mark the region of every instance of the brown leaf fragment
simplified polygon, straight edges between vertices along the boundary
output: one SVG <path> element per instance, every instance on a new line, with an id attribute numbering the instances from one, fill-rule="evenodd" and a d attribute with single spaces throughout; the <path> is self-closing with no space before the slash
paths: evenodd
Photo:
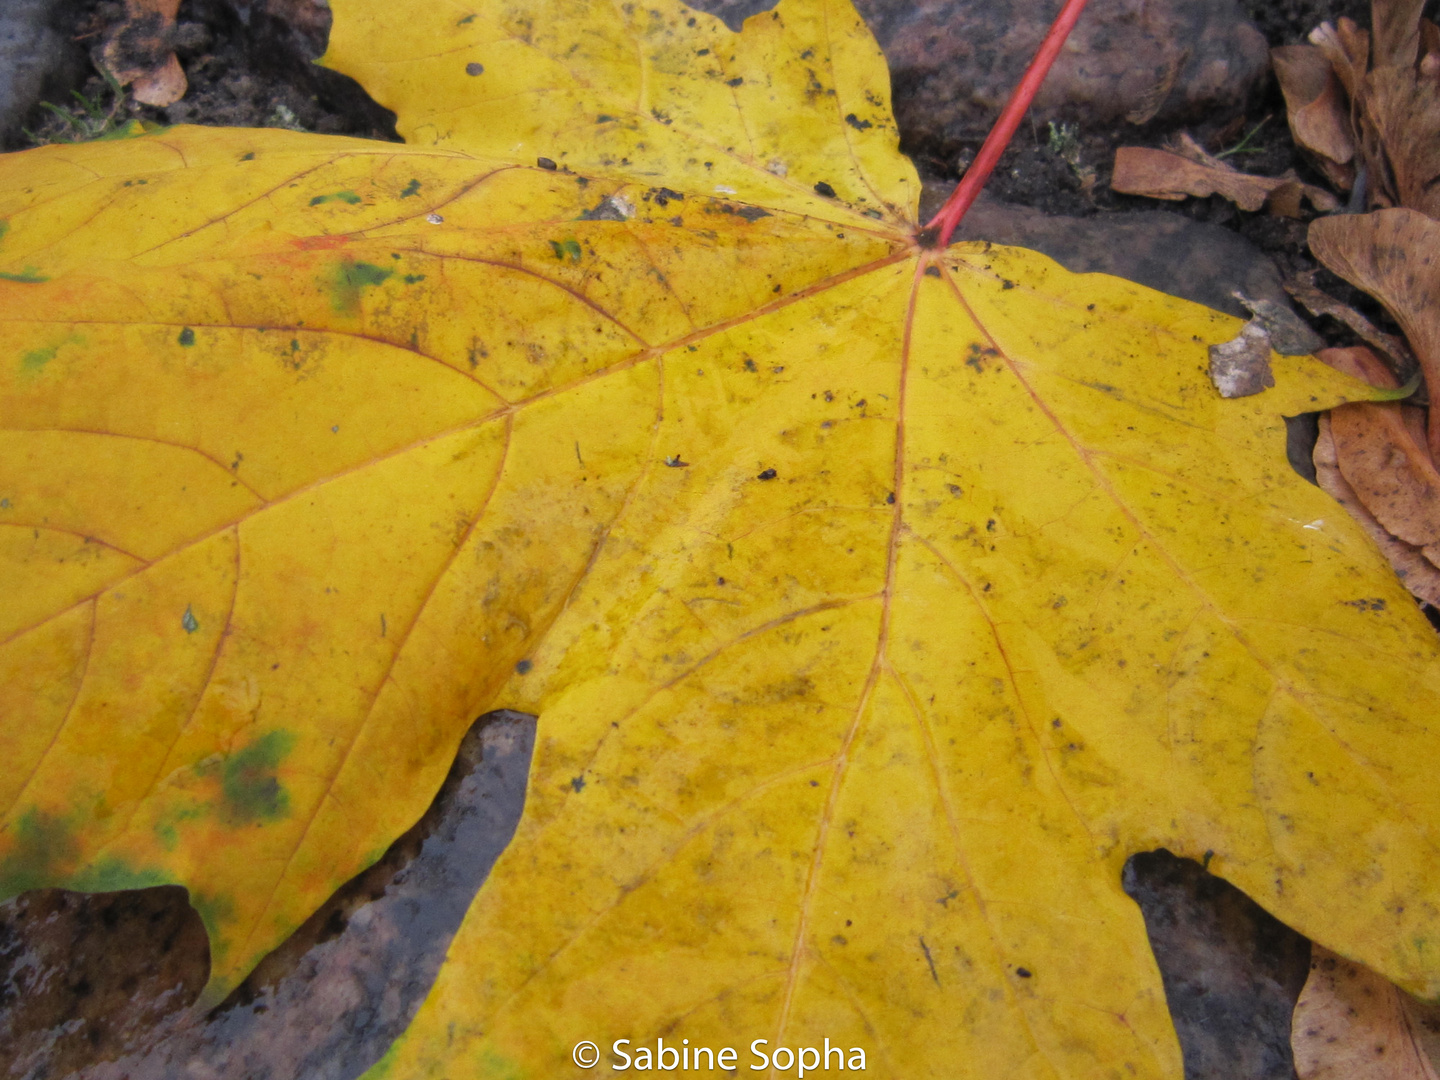
<path id="1" fill-rule="evenodd" d="M 1376 517 L 1411 521 L 1410 535 L 1421 535 L 1413 524 L 1433 512 L 1433 497 L 1417 496 L 1408 488 L 1397 494 L 1402 478 L 1407 446 L 1419 453 L 1432 478 L 1434 470 L 1423 450 L 1424 432 L 1421 409 L 1396 403 L 1359 403 L 1334 410 L 1320 419 L 1320 435 L 1313 453 L 1317 484 L 1344 506 L 1376 543 L 1406 587 L 1422 600 L 1440 607 L 1440 570 L 1436 566 L 1440 545 L 1402 540 Z M 1380 359 L 1364 347 L 1325 349 L 1314 354 L 1329 365 L 1379 387 L 1395 387 L 1398 381 Z M 1393 466 L 1387 460 L 1393 455 L 1398 459 Z M 1393 437 L 1399 447 L 1385 442 Z M 1434 491 L 1433 481 L 1425 491 Z"/>
<path id="2" fill-rule="evenodd" d="M 1310 154 L 1332 183 L 1346 191 L 1353 185 L 1356 144 L 1347 103 L 1341 82 L 1323 51 L 1314 45 L 1297 45 L 1272 49 L 1272 62 L 1286 102 L 1288 124 L 1297 144 Z"/>
<path id="3" fill-rule="evenodd" d="M 1298 1080 L 1440 1080 L 1434 1065 L 1426 1053 L 1404 994 L 1383 978 L 1315 944 L 1312 955 L 1311 974 L 1295 1008 L 1292 1021 L 1292 1046 Z"/>
<path id="4" fill-rule="evenodd" d="M 1394 370 L 1411 372 L 1416 364 L 1413 355 L 1402 338 L 1382 331 L 1360 312 L 1329 295 L 1315 286 L 1315 271 L 1306 271 L 1283 283 L 1284 290 L 1315 316 L 1329 316 L 1337 319 L 1370 345 L 1389 358 Z"/>
<path id="5" fill-rule="evenodd" d="M 1440 218 L 1440 81 L 1433 77 L 1418 77 L 1413 67 L 1390 67 L 1375 69 L 1367 76 L 1363 118 L 1364 144 L 1371 180 L 1390 203 L 1414 209 L 1434 218 Z"/>
<path id="6" fill-rule="evenodd" d="M 1440 1029 L 1440 1003 L 1423 1001 L 1408 994 L 1402 994 L 1402 1002 L 1414 1041 L 1428 1060 L 1432 1069 L 1440 1072 Z"/>
<path id="7" fill-rule="evenodd" d="M 94 55 L 98 65 L 108 72 L 123 86 L 133 85 L 133 98 L 144 104 L 161 107 L 175 103 L 185 94 L 188 84 L 172 46 L 179 0 L 126 0 L 124 19 L 109 28 Z"/>
<path id="8" fill-rule="evenodd" d="M 1248 211 L 1259 211 L 1274 190 L 1294 181 L 1293 177 L 1263 177 L 1242 173 L 1220 162 L 1208 164 L 1169 150 L 1135 147 L 1122 147 L 1117 149 L 1111 187 L 1118 192 L 1176 201 L 1190 195 L 1203 197 L 1218 193 Z M 1304 184 L 1301 191 L 1316 209 L 1326 211 L 1336 210 L 1340 204 L 1329 193 Z"/>
<path id="9" fill-rule="evenodd" d="M 1209 346 L 1209 377 L 1222 397 L 1229 399 L 1251 396 L 1275 385 L 1270 362 L 1271 344 L 1269 335 L 1260 319 L 1253 319 L 1242 328 L 1238 337 L 1223 343 Z"/>
<path id="10" fill-rule="evenodd" d="M 173 104 L 181 99 L 188 88 L 188 82 L 176 56 L 172 51 L 159 67 L 140 76 L 132 83 L 132 97 L 143 104 L 161 107 Z"/>
<path id="11" fill-rule="evenodd" d="M 1372 63 L 1376 69 L 1389 66 L 1410 68 L 1417 62 L 1420 43 L 1420 19 L 1426 0 L 1376 0 L 1372 5 L 1372 30 L 1373 34 Z"/>
<path id="12" fill-rule="evenodd" d="M 1267 299 L 1251 299 L 1238 290 L 1231 294 L 1263 325 L 1269 336 L 1272 348 L 1281 355 L 1310 355 L 1324 347 L 1324 341 L 1288 307 L 1282 303 Z"/>
<path id="13" fill-rule="evenodd" d="M 1432 57 L 1440 56 L 1440 26 L 1429 19 L 1422 18 L 1420 22 L 1421 38 L 1421 64 L 1423 65 Z"/>
<path id="14" fill-rule="evenodd" d="M 1378 299 L 1399 323 L 1420 364 L 1429 387 L 1440 387 L 1440 260 L 1440 223 L 1410 209 L 1394 208 L 1363 215 L 1335 215 L 1312 222 L 1307 236 L 1312 253 L 1331 271 Z M 1432 458 L 1440 447 L 1440 410 L 1432 410 L 1428 442 Z"/>
<path id="15" fill-rule="evenodd" d="M 1357 100 L 1363 96 L 1364 80 L 1368 65 L 1370 46 L 1368 32 L 1360 28 L 1349 17 L 1341 17 L 1335 25 L 1324 21 L 1310 33 L 1309 40 L 1323 52 L 1352 100 Z"/>
<path id="16" fill-rule="evenodd" d="M 1331 425 L 1338 464 L 1348 483 L 1373 517 L 1395 537 L 1419 548 L 1440 543 L 1440 478 L 1422 443 L 1416 441 L 1399 402 L 1374 402 L 1344 405 L 1331 412 Z"/>

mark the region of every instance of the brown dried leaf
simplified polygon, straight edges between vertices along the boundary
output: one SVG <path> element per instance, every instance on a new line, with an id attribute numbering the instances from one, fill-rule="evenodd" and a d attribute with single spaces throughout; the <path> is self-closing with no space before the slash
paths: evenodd
<path id="1" fill-rule="evenodd" d="M 1440 570 L 1425 553 L 1395 538 L 1373 518 L 1347 483 L 1339 466 L 1334 445 L 1329 415 L 1320 417 L 1320 433 L 1313 454 L 1317 485 L 1334 498 L 1368 534 L 1390 563 L 1397 576 L 1412 594 L 1433 606 L 1440 607 Z"/>
<path id="2" fill-rule="evenodd" d="M 188 88 L 188 82 L 176 56 L 172 51 L 161 65 L 135 79 L 132 86 L 132 95 L 137 102 L 158 107 L 168 106 L 180 100 Z"/>
<path id="3" fill-rule="evenodd" d="M 1356 101 L 1363 95 L 1365 75 L 1368 67 L 1369 49 L 1369 35 L 1347 17 L 1341 17 L 1336 25 L 1325 21 L 1310 33 L 1309 40 L 1323 52 L 1352 100 Z"/>
<path id="4" fill-rule="evenodd" d="M 1429 388 L 1440 388 L 1440 235 L 1440 223 L 1409 209 L 1395 208 L 1362 215 L 1339 215 L 1318 219 L 1309 226 L 1308 239 L 1311 250 L 1324 266 L 1380 301 L 1400 325 L 1421 366 Z M 1432 412 L 1428 444 L 1432 457 L 1436 456 L 1440 433 L 1436 411 Z"/>
<path id="5" fill-rule="evenodd" d="M 1374 135 L 1364 140 L 1371 180 L 1380 183 L 1391 203 L 1417 210 L 1440 220 L 1440 83 L 1433 78 L 1418 77 L 1414 68 L 1389 66 L 1372 71 L 1366 78 L 1364 121 Z"/>
<path id="6" fill-rule="evenodd" d="M 1259 211 L 1272 192 L 1294 180 L 1289 177 L 1278 178 L 1255 176 L 1239 172 L 1221 163 L 1205 164 L 1173 151 L 1136 147 L 1122 147 L 1117 149 L 1111 187 L 1118 192 L 1176 201 L 1190 195 L 1203 197 L 1218 193 L 1247 211 Z M 1304 184 L 1303 193 L 1318 210 L 1336 210 L 1339 204 L 1328 192 Z"/>
<path id="7" fill-rule="evenodd" d="M 1402 338 L 1382 331 L 1361 313 L 1319 289 L 1315 284 L 1315 270 L 1302 273 L 1282 284 L 1286 292 L 1315 316 L 1326 315 L 1335 318 L 1388 358 L 1396 371 L 1413 371 L 1415 363 L 1413 355 Z"/>
<path id="8" fill-rule="evenodd" d="M 1422 18 L 1420 22 L 1421 44 L 1420 50 L 1423 64 L 1427 58 L 1433 54 L 1440 54 L 1440 26 L 1431 20 Z"/>
<path id="9" fill-rule="evenodd" d="M 1420 17 L 1426 0 L 1372 0 L 1373 57 L 1373 68 L 1395 67 L 1413 68 L 1418 58 L 1420 43 Z"/>
<path id="10" fill-rule="evenodd" d="M 1330 180 L 1338 187 L 1348 190 L 1353 185 L 1354 169 L 1350 164 L 1355 156 L 1356 144 L 1342 85 L 1325 53 L 1314 45 L 1297 45 L 1271 49 L 1272 62 L 1286 102 L 1288 123 L 1298 145 L 1311 154 Z"/>
<path id="11" fill-rule="evenodd" d="M 1440 476 L 1407 413 L 1417 411 L 1394 401 L 1344 405 L 1331 412 L 1331 425 L 1338 464 L 1347 482 L 1372 516 L 1395 537 L 1419 548 L 1440 544 Z"/>
<path id="12" fill-rule="evenodd" d="M 1391 982 L 1316 945 L 1313 949 L 1311 975 L 1297 1003 L 1292 1022 L 1292 1048 L 1298 1080 L 1440 1080 L 1432 1061 L 1426 1054 L 1402 993 Z"/>
<path id="13" fill-rule="evenodd" d="M 188 86 L 186 78 L 172 49 L 172 39 L 179 0 L 126 0 L 124 19 L 108 29 L 95 55 L 96 62 L 122 85 L 134 85 L 133 97 L 142 103 L 161 107 L 173 104 L 183 96 Z"/>

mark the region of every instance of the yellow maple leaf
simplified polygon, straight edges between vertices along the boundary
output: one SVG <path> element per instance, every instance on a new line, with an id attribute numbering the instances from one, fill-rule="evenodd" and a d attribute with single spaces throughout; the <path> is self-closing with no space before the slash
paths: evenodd
<path id="1" fill-rule="evenodd" d="M 881 55 L 848 2 L 788 0 L 735 35 L 675 0 L 614 8 L 582 2 L 407 6 L 338 1 L 330 60 L 399 112 L 405 147 L 283 132 L 175 129 L 129 141 L 39 149 L 0 160 L 0 895 L 43 884 L 93 889 L 184 883 L 212 937 L 211 1002 L 423 811 L 473 717 L 502 706 L 541 716 L 525 817 L 462 927 L 430 1000 L 379 1070 L 390 1075 L 555 1076 L 580 1040 L 638 1045 L 733 1047 L 846 1047 L 882 1076 L 1180 1076 L 1179 1058 L 1139 912 L 1119 887 L 1126 855 L 1158 846 L 1199 857 L 1302 932 L 1424 993 L 1440 990 L 1432 933 L 1436 645 L 1430 629 L 1356 525 L 1285 464 L 1283 417 L 1371 394 L 1309 358 L 1274 357 L 1275 389 L 1223 402 L 1206 381 L 1207 347 L 1235 336 L 1238 320 L 1112 278 L 1071 275 L 1038 254 L 975 243 L 934 253 L 916 242 L 916 174 L 897 149 Z"/>

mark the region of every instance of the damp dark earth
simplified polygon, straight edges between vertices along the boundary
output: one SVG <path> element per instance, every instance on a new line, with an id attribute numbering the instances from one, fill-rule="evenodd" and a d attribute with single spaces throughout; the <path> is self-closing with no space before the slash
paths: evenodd
<path id="1" fill-rule="evenodd" d="M 204 1014 L 194 1006 L 209 973 L 205 931 L 184 890 L 176 885 L 93 895 L 39 888 L 0 904 L 0 1076 L 35 1080 L 65 1077 L 354 1078 L 378 1059 L 423 1001 L 453 933 L 519 819 L 537 722 L 534 717 L 505 712 L 478 717 L 430 811 L 370 869 L 345 886 L 220 1005 Z M 1284 284 L 1301 274 L 1393 333 L 1394 326 L 1381 306 L 1318 266 L 1305 245 L 1307 220 L 1240 210 L 1220 195 L 1164 203 L 1115 193 L 1109 186 L 1117 146 L 1163 146 L 1186 132 L 1212 154 L 1228 154 L 1247 172 L 1324 183 L 1292 142 L 1267 48 L 1298 43 L 1323 20 L 1368 19 L 1368 3 L 1353 0 L 1093 0 L 1071 44 L 958 236 L 1038 248 L 1073 271 L 1110 273 L 1238 315 L 1247 314 L 1234 294 L 1290 306 Z M 312 63 L 324 51 L 330 16 L 325 0 L 183 0 L 173 29 L 132 49 L 177 56 L 189 88 L 172 106 L 145 106 L 98 74 L 91 53 L 125 17 L 124 5 L 108 0 L 5 0 L 0 7 L 0 135 L 5 150 L 104 135 L 129 121 L 272 127 L 395 141 L 394 117 L 352 81 Z M 1284 1080 L 1293 1076 L 1289 1018 L 1310 966 L 1310 944 L 1200 865 L 1160 851 L 1133 856 L 1123 886 L 1142 910 L 1183 1048 L 1187 1080 Z M 1058 5 L 1058 0 L 860 0 L 858 6 L 886 52 L 903 144 L 926 180 L 922 217 L 937 209 L 975 153 Z M 263 815 L 282 794 L 264 783 L 266 746 L 258 746 L 229 779 L 243 812 Z M 696 0 L 733 27 L 771 5 L 763 0 Z M 1308 320 L 1326 345 L 1354 345 L 1353 332 L 1331 318 Z M 1315 425 L 1292 424 L 1296 462 L 1307 462 Z M 369 281 L 340 282 L 357 293 Z"/>

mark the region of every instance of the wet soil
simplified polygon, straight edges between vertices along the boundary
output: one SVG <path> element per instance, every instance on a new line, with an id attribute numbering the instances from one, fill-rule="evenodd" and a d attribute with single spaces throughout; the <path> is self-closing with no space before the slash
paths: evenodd
<path id="1" fill-rule="evenodd" d="M 408 869 L 481 755 L 475 742 L 416 833 L 400 840 L 387 858 L 347 888 L 208 1018 L 190 1013 L 208 968 L 203 927 L 175 886 L 95 898 L 48 889 L 0 905 L 0 1076 L 130 1075 L 114 1062 L 135 1064 L 134 1075 L 180 1075 L 183 1061 L 207 1062 L 203 1075 L 256 1076 L 304 1075 L 298 1063 L 365 1037 L 367 1048 L 321 1070 L 328 1076 L 357 1076 L 408 1017 L 409 1004 L 396 1001 L 389 959 L 359 974 L 351 962 L 371 939 L 350 937 L 330 1012 L 302 1013 L 305 983 L 284 982 L 323 966 L 315 951 L 386 919 L 365 907 L 419 872 Z M 1080 269 L 1104 269 L 1232 310 L 1231 287 L 1279 299 L 1281 280 L 1317 267 L 1305 245 L 1306 222 L 1240 211 L 1219 197 L 1164 203 L 1112 193 L 1107 185 L 1116 146 L 1163 145 L 1181 130 L 1171 122 L 1053 130 L 1037 117 L 1008 150 L 970 227 L 996 230 Z M 52 16 L 70 44 L 66 79 L 46 85 L 51 101 L 71 103 L 74 89 L 117 122 L 132 117 L 154 122 L 279 127 L 395 141 L 394 117 L 351 80 L 313 65 L 329 29 L 323 0 L 182 0 L 174 43 L 191 85 L 184 100 L 160 110 L 117 98 L 88 64 L 87 50 L 123 9 L 112 0 L 61 0 Z M 1143 910 L 1184 1050 L 1187 1080 L 1286 1080 L 1291 1077 L 1288 1020 L 1309 962 L 1309 943 L 1197 864 L 1161 852 L 1132 858 L 1124 885 Z M 1249 139 L 1233 159 L 1248 171 L 1274 175 L 1293 168 L 1307 182 L 1323 183 L 1291 141 L 1274 80 L 1245 106 L 1184 125 L 1204 146 L 1218 153 Z M 1366 21 L 1365 0 L 1248 0 L 1248 14 L 1271 46 L 1300 42 L 1319 21 L 1346 15 Z M 979 137 L 955 151 L 904 142 L 927 180 L 927 202 L 936 206 L 980 144 Z M 7 151 L 73 136 L 73 125 L 39 107 L 0 137 Z M 408 963 L 401 998 L 421 997 L 448 936 L 430 939 L 428 959 Z M 1321 269 L 1318 284 L 1384 326 L 1393 326 L 1378 306 Z M 319 1031 L 312 1044 L 273 1042 L 260 1018 L 293 1009 L 303 1020 L 280 1025 L 292 1040 L 301 1029 Z M 1314 325 L 1331 345 L 1354 342 L 1345 328 L 1325 319 Z M 234 1050 L 247 1038 L 257 1055 L 253 1069 Z M 502 845 L 512 827 L 497 818 L 488 827 Z M 517 813 L 524 792 L 507 791 Z"/>

